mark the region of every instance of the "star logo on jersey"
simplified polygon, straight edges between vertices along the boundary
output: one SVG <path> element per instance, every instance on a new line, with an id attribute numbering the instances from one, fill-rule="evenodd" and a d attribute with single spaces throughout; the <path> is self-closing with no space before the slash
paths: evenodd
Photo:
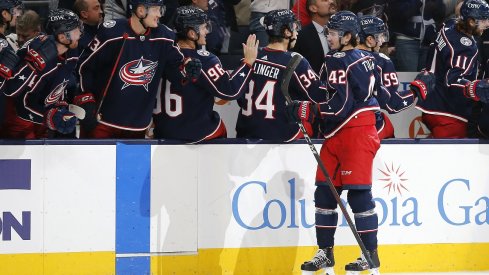
<path id="1" fill-rule="evenodd" d="M 267 55 L 264 56 L 259 59 L 265 60 L 269 60 L 268 59 Z"/>
<path id="2" fill-rule="evenodd" d="M 242 71 L 239 75 L 242 77 L 245 77 L 245 73 L 243 72 Z"/>
<path id="3" fill-rule="evenodd" d="M 64 79 L 62 83 L 58 84 L 50 93 L 45 99 L 45 106 L 48 106 L 58 102 L 59 101 L 63 98 L 66 87 L 68 84 L 68 80 Z"/>
<path id="4" fill-rule="evenodd" d="M 390 166 L 386 163 L 384 163 L 384 169 L 377 169 L 382 173 L 384 177 L 377 180 L 386 182 L 384 189 L 388 188 L 388 194 L 392 192 L 398 192 L 402 197 L 402 192 L 409 191 L 406 186 L 406 182 L 408 179 L 404 177 L 405 171 L 402 170 L 400 165 L 395 168 L 394 163 L 391 163 Z"/>
<path id="5" fill-rule="evenodd" d="M 21 81 L 25 81 L 26 77 L 23 75 L 19 75 L 19 77 L 18 77 Z"/>
<path id="6" fill-rule="evenodd" d="M 130 61 L 122 66 L 119 72 L 119 75 L 124 84 L 121 90 L 129 86 L 143 86 L 148 93 L 148 85 L 152 80 L 155 74 L 158 62 L 154 62 L 150 60 L 147 60 L 142 57 L 137 60 Z"/>

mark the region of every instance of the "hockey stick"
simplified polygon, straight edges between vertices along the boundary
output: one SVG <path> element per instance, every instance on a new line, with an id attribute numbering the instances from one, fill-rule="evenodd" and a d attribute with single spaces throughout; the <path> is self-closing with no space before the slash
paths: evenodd
<path id="1" fill-rule="evenodd" d="M 126 42 L 128 38 L 128 34 L 124 32 L 123 37 L 123 42 L 121 47 L 114 65 L 112 69 L 111 74 L 106 85 L 99 103 L 96 114 L 97 120 L 98 121 L 102 120 L 101 119 L 100 110 L 107 93 L 115 72 L 117 68 L 119 62 Z"/>
<path id="2" fill-rule="evenodd" d="M 318 165 L 325 176 L 327 184 L 333 194 L 335 199 L 341 210 L 363 254 L 370 268 L 374 266 L 370 256 L 367 252 L 367 250 L 356 229 L 351 218 L 342 202 L 338 193 L 332 182 L 328 172 L 309 136 L 302 122 L 298 121 L 297 123 L 318 164 Z M 295 54 L 288 63 L 283 76 L 280 87 L 283 94 L 286 100 L 287 104 L 293 103 L 291 98 L 288 90 L 290 81 L 295 71 L 295 70 L 302 60 L 303 57 L 299 54 Z"/>

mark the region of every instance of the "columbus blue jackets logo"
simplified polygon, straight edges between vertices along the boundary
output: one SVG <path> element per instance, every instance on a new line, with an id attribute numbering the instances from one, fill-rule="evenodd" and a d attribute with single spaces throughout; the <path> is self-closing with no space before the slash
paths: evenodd
<path id="1" fill-rule="evenodd" d="M 45 106 L 48 106 L 58 102 L 59 101 L 63 99 L 65 90 L 66 90 L 66 86 L 68 85 L 68 81 L 65 79 L 63 82 L 57 85 L 46 98 L 45 101 Z"/>
<path id="2" fill-rule="evenodd" d="M 143 86 L 147 92 L 148 90 L 148 85 L 152 80 L 155 74 L 158 63 L 153 61 L 147 60 L 142 57 L 140 59 L 131 61 L 123 65 L 120 70 L 119 75 L 124 84 L 121 90 L 129 86 Z"/>

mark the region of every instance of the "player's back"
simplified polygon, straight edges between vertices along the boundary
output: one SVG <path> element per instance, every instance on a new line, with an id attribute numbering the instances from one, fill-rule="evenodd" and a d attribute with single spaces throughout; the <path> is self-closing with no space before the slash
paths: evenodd
<path id="1" fill-rule="evenodd" d="M 249 86 L 249 90 L 245 94 L 238 102 L 241 107 L 236 127 L 237 137 L 242 138 L 255 138 L 285 141 L 291 141 L 297 138 L 300 132 L 298 126 L 294 123 L 290 123 L 287 118 L 285 112 L 286 101 L 281 90 L 280 85 L 286 66 L 291 58 L 291 52 L 287 52 L 275 50 L 268 48 L 261 48 L 258 53 L 258 56 L 253 66 L 254 70 Z M 306 95 L 294 89 L 289 90 L 292 99 L 301 100 L 308 100 Z"/>
<path id="2" fill-rule="evenodd" d="M 478 53 L 477 44 L 473 37 L 468 36 L 456 30 L 455 26 L 445 26 L 440 31 L 435 42 L 435 55 L 431 70 L 435 73 L 436 83 L 434 91 L 428 95 L 425 101 L 418 102 L 418 106 L 424 111 L 428 113 L 439 113 L 458 117 L 465 119 L 469 117 L 471 112 L 471 100 L 465 97 L 460 90 L 461 86 L 457 79 L 463 78 L 472 81 L 476 79 L 478 68 Z"/>

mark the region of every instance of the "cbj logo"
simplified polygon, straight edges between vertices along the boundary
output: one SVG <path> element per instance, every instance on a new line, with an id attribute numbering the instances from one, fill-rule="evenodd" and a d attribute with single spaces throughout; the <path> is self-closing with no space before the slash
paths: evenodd
<path id="1" fill-rule="evenodd" d="M 119 72 L 119 75 L 124 84 L 121 90 L 129 86 L 143 86 L 147 92 L 148 90 L 148 85 L 152 80 L 155 74 L 158 63 L 153 61 L 144 59 L 142 57 L 138 60 L 134 60 L 127 63 L 122 66 Z"/>
<path id="2" fill-rule="evenodd" d="M 8 192 L 2 190 L 31 190 L 31 160 L 19 159 L 21 160 L 11 160 L 5 159 L 0 161 L 0 194 Z M 12 241 L 12 229 L 17 233 L 22 240 L 31 240 L 31 211 L 22 211 L 21 217 L 15 215 L 11 212 L 6 211 L 1 212 L 0 221 L 0 233 L 2 241 Z"/>

